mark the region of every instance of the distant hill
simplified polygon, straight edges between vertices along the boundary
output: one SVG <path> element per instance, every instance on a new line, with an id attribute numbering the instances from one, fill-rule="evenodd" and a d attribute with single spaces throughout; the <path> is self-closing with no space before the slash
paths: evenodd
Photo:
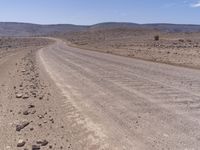
<path id="1" fill-rule="evenodd" d="M 193 25 L 177 24 L 147 24 L 143 24 L 129 23 L 125 23 L 109 22 L 105 22 L 107 23 L 102 23 L 94 25 L 91 26 L 90 29 L 103 29 L 120 28 L 134 28 L 149 29 L 153 29 L 168 32 L 200 32 L 200 25 Z"/>
<path id="2" fill-rule="evenodd" d="M 101 23 L 90 26 L 90 29 L 106 29 L 121 28 L 132 28 L 141 27 L 141 25 L 140 24 L 132 23 L 123 23 L 117 22 L 119 23 L 115 22 L 107 22 L 105 23 Z"/>
<path id="3" fill-rule="evenodd" d="M 142 26 L 155 29 L 168 32 L 200 32 L 200 25 L 194 25 L 178 24 L 146 24 L 142 25 Z"/>
<path id="4" fill-rule="evenodd" d="M 65 32 L 78 31 L 82 30 L 88 27 L 85 26 L 79 26 L 68 24 L 49 25 L 40 25 L 36 24 L 22 23 L 2 22 L 0 22 L 0 36 L 37 36 L 48 35 Z"/>
<path id="5" fill-rule="evenodd" d="M 54 35 L 64 33 L 73 32 L 77 32 L 85 30 L 98 30 L 113 29 L 117 28 L 132 29 L 136 28 L 143 29 L 151 29 L 163 31 L 168 32 L 200 32 L 200 25 L 188 25 L 168 24 L 146 24 L 126 23 L 122 23 L 110 22 L 97 24 L 89 26 L 83 26 L 67 24 L 49 25 L 43 25 L 24 23 L 4 22 L 0 22 L 0 36 L 37 36 Z"/>

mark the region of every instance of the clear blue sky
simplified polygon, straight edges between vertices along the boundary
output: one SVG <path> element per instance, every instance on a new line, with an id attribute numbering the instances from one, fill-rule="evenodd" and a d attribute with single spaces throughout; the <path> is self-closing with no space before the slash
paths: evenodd
<path id="1" fill-rule="evenodd" d="M 196 24 L 200 24 L 200 0 L 0 0 L 0 22 L 24 22 L 44 24 L 54 24 L 63 23 L 80 24 L 84 25 L 89 24 L 93 24 L 101 22 L 108 22 L 112 21 L 121 22 L 149 23 L 173 23 Z"/>

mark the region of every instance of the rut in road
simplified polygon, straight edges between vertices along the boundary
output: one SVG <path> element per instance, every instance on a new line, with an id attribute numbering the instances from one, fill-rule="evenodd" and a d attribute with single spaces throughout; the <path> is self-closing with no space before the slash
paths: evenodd
<path id="1" fill-rule="evenodd" d="M 73 129 L 77 129 L 77 145 L 82 144 L 84 150 L 91 146 L 101 145 L 105 148 L 116 149 L 176 149 L 198 149 L 200 146 L 200 128 L 199 124 L 200 104 L 200 72 L 196 70 L 149 62 L 106 54 L 83 50 L 76 48 L 72 48 L 68 46 L 63 42 L 58 40 L 54 45 L 40 51 L 40 57 L 44 65 L 51 76 L 67 97 L 65 108 L 70 110 L 68 117 L 75 118 L 72 122 Z M 79 124 L 82 119 L 82 125 Z M 79 127 L 83 125 L 84 129 Z M 87 140 L 82 139 L 85 136 Z M 72 105 L 73 109 L 70 108 Z"/>

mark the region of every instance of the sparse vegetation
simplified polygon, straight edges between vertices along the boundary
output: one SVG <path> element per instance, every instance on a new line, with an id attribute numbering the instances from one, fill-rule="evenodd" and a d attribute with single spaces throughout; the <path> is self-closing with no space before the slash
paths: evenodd
<path id="1" fill-rule="evenodd" d="M 157 36 L 154 36 L 154 40 L 157 41 L 159 41 L 160 38 L 159 35 L 155 35 Z"/>
<path id="2" fill-rule="evenodd" d="M 139 58 L 154 61 L 167 63 L 174 64 L 180 64 L 186 66 L 200 66 L 199 64 L 194 64 L 199 61 L 194 59 L 200 59 L 200 54 L 195 52 L 200 48 L 200 42 L 199 33 L 187 33 L 167 32 L 163 32 L 156 30 L 145 29 L 137 28 L 116 28 L 112 29 L 106 28 L 102 29 L 103 28 L 98 28 L 94 29 L 89 29 L 81 32 L 77 32 L 73 33 L 60 35 L 59 37 L 65 40 L 70 41 L 72 46 L 81 48 L 109 53 L 125 56 Z M 106 40 L 103 40 L 103 38 L 106 34 Z M 191 63 L 191 60 L 194 60 L 194 63 Z M 83 43 L 88 43 L 85 45 L 81 44 Z"/>
<path id="3" fill-rule="evenodd" d="M 178 41 L 183 43 L 184 41 L 184 39 L 178 39 L 180 40 Z"/>
<path id="4" fill-rule="evenodd" d="M 38 49 L 51 43 L 52 41 L 47 39 L 35 38 L 14 38 L 0 37 L 0 58 L 3 57 L 8 54 L 18 50 L 31 48 L 34 47 L 36 48 L 37 46 Z"/>

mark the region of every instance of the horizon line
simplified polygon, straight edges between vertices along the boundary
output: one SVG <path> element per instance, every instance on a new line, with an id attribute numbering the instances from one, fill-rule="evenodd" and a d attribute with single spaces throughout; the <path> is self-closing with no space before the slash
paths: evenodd
<path id="1" fill-rule="evenodd" d="M 43 26 L 48 25 L 67 25 L 82 26 L 92 26 L 100 24 L 113 23 L 130 24 L 145 25 L 181 25 L 196 26 L 200 26 L 200 24 L 184 23 L 178 23 L 162 22 L 158 22 L 146 23 L 142 23 L 128 22 L 112 21 L 106 22 L 102 22 L 91 24 L 81 24 L 65 23 L 47 23 L 49 24 L 43 23 L 45 24 L 41 23 L 25 22 L 21 21 L 17 22 L 13 21 L 0 21 L 0 23 L 11 23 L 26 24 L 39 25 Z"/>

